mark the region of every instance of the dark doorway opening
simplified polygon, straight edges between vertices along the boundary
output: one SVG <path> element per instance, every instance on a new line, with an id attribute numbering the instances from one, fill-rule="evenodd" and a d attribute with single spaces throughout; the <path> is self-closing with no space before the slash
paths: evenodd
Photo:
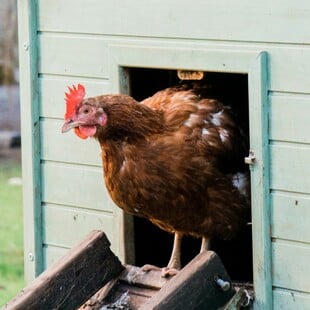
<path id="1" fill-rule="evenodd" d="M 209 72 L 205 72 L 204 78 L 202 82 L 207 86 L 208 93 L 208 97 L 217 99 L 227 105 L 231 106 L 238 116 L 238 120 L 241 124 L 248 137 L 249 129 L 248 88 L 248 76 L 244 74 Z M 161 230 L 145 219 L 134 217 L 135 265 L 140 266 L 147 264 L 153 264 L 159 266 L 166 266 L 170 257 L 173 241 L 173 236 Z M 219 255 L 225 266 L 231 278 L 235 281 L 253 282 L 252 249 L 252 240 L 251 225 L 248 225 L 238 236 L 232 240 L 227 241 L 219 240 L 212 240 L 211 249 Z M 139 101 L 151 96 L 156 92 L 165 88 L 176 85 L 181 82 L 177 75 L 177 70 L 147 69 L 149 68 L 125 68 L 129 81 L 129 87 L 130 95 Z M 189 237 L 185 237 L 182 244 L 182 262 L 183 266 L 198 254 L 200 247 L 200 239 L 196 239 Z"/>

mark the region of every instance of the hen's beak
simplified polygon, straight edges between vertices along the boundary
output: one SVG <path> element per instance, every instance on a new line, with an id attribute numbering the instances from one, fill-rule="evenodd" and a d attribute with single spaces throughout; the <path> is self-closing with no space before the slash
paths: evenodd
<path id="1" fill-rule="evenodd" d="M 66 121 L 65 122 L 62 127 L 61 132 L 63 133 L 67 132 L 73 128 L 77 127 L 78 125 L 79 127 L 79 123 L 74 121 L 70 119 Z"/>

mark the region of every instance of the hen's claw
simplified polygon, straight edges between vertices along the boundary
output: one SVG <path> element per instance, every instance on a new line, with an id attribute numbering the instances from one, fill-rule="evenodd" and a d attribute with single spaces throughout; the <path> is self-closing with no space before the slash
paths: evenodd
<path id="1" fill-rule="evenodd" d="M 165 267 L 161 268 L 153 265 L 147 264 L 143 266 L 142 265 L 141 270 L 144 272 L 148 272 L 152 270 L 159 271 L 161 271 L 161 277 L 164 278 L 171 277 L 177 274 L 179 270 L 177 268 Z"/>
<path id="2" fill-rule="evenodd" d="M 178 269 L 174 268 L 164 267 L 163 269 L 162 267 L 161 276 L 162 278 L 171 277 L 176 275 L 179 271 Z"/>

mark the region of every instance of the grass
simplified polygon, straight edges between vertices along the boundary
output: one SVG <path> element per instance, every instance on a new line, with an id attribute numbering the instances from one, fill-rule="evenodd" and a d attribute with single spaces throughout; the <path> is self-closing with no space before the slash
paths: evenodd
<path id="1" fill-rule="evenodd" d="M 9 183 L 9 179 L 16 177 L 21 177 L 21 166 L 19 161 L 0 157 L 0 307 L 13 297 L 19 291 L 24 287 L 23 266 L 23 237 L 22 214 L 22 187 L 19 185 L 13 185 Z"/>

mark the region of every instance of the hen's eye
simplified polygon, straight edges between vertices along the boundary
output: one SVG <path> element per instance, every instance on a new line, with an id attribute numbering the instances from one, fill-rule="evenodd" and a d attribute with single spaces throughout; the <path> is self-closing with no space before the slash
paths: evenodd
<path id="1" fill-rule="evenodd" d="M 83 111 L 84 114 L 88 114 L 89 113 L 89 109 L 87 108 L 86 107 Z"/>

